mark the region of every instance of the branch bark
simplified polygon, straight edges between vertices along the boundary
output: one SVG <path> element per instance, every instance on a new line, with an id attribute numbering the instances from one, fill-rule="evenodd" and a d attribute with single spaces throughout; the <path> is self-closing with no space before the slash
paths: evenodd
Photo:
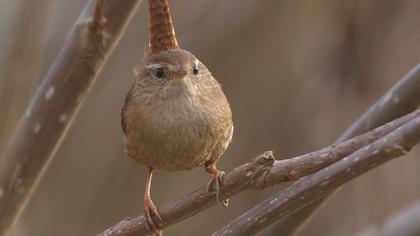
<path id="1" fill-rule="evenodd" d="M 420 110 L 419 110 L 408 115 L 395 120 L 370 132 L 336 145 L 333 145 L 311 153 L 289 159 L 275 161 L 271 152 L 267 152 L 249 162 L 238 167 L 226 174 L 222 188 L 222 198 L 228 198 L 245 190 L 252 189 L 263 189 L 293 179 L 312 174 L 321 169 L 352 153 L 362 147 L 384 136 L 397 129 L 411 120 L 420 118 Z M 163 228 L 176 223 L 194 215 L 216 204 L 215 193 L 208 193 L 206 185 L 188 195 L 157 209 L 166 223 Z M 133 219 L 127 218 L 105 231 L 99 234 L 100 236 L 119 235 L 146 235 L 150 234 L 143 214 Z"/>
<path id="2" fill-rule="evenodd" d="M 358 150 L 347 157 L 293 184 L 287 188 L 270 197 L 213 234 L 212 236 L 230 235 L 235 236 L 240 236 L 253 235 L 264 229 L 279 219 L 297 210 L 307 204 L 324 195 L 328 195 L 338 187 L 364 173 L 396 157 L 407 154 L 416 144 L 420 142 L 420 117 L 416 117 L 400 127 L 385 136 L 366 146 Z"/>
<path id="3" fill-rule="evenodd" d="M 9 142 L 0 156 L 0 235 L 6 235 L 16 220 L 39 180 L 70 125 L 85 97 L 103 65 L 121 36 L 133 14 L 142 0 L 107 0 L 104 6 L 102 0 L 97 0 L 98 4 L 94 11 L 95 1 L 90 0 L 87 4 L 68 36 L 60 53 L 46 75 L 21 119 Z"/>
<path id="4" fill-rule="evenodd" d="M 370 130 L 394 119 L 409 113 L 418 108 L 420 104 L 420 63 L 412 69 L 386 93 L 359 118 L 337 141 L 338 143 Z M 285 218 L 275 225 L 275 232 L 282 235 L 293 235 L 297 234 L 316 212 L 326 201 L 330 195 L 325 196 L 300 209 L 300 210 Z"/>

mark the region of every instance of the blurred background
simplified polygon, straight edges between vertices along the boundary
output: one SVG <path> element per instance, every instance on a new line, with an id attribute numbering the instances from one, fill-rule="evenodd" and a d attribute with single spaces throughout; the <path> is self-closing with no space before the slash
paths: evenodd
<path id="1" fill-rule="evenodd" d="M 228 171 L 267 150 L 274 150 L 276 157 L 282 159 L 312 151 L 332 143 L 372 104 L 400 78 L 420 61 L 420 1 L 412 0 L 302 0 L 298 1 L 276 0 L 170 0 L 171 9 L 180 46 L 191 51 L 204 62 L 222 84 L 233 109 L 235 129 L 233 142 L 219 163 L 220 168 Z M 120 111 L 126 93 L 133 82 L 132 68 L 139 62 L 148 40 L 146 5 L 143 3 L 117 47 L 112 54 L 83 105 L 70 130 L 13 232 L 13 236 L 95 235 L 125 217 L 133 217 L 143 211 L 142 205 L 146 168 L 125 157 L 121 136 Z M 0 149 L 4 146 L 35 90 L 57 55 L 69 31 L 87 0 L 16 0 L 12 1 L 0 0 Z M 419 148 L 408 156 L 395 160 L 360 177 L 348 184 L 330 200 L 299 235 L 356 235 L 373 225 L 380 224 L 391 214 L 417 201 L 420 197 Z M 163 235 L 208 235 L 283 187 L 279 186 L 262 192 L 246 192 L 232 198 L 229 208 L 214 207 L 165 230 Z M 201 168 L 191 171 L 170 173 L 157 170 L 152 187 L 152 197 L 157 205 L 162 205 L 206 184 L 210 177 Z M 272 227 L 259 235 L 276 235 L 276 228 Z"/>

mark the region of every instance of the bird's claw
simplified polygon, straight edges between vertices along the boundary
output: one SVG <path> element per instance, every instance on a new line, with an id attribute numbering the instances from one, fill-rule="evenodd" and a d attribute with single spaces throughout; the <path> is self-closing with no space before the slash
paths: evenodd
<path id="1" fill-rule="evenodd" d="M 154 234 L 152 235 L 161 236 L 162 236 L 162 231 L 160 226 L 163 225 L 164 225 L 164 221 L 157 210 L 157 209 L 153 204 L 145 204 L 145 213 L 147 225 L 148 229 Z"/>
<path id="2" fill-rule="evenodd" d="M 215 191 L 216 193 L 216 198 L 217 204 L 222 206 L 224 207 L 228 207 L 229 201 L 229 199 L 221 199 L 221 187 L 223 184 L 223 179 L 225 175 L 225 172 L 221 171 L 217 171 L 217 173 L 213 175 L 207 186 L 207 191 L 210 192 Z"/>

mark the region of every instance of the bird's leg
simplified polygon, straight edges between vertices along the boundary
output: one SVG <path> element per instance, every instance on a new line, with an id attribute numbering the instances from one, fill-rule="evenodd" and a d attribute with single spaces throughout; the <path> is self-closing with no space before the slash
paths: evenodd
<path id="1" fill-rule="evenodd" d="M 216 199 L 218 204 L 224 206 L 224 207 L 228 207 L 229 199 L 220 199 L 221 192 L 221 188 L 223 184 L 223 178 L 225 174 L 225 172 L 218 170 L 216 166 L 216 161 L 207 161 L 205 164 L 205 170 L 212 175 L 212 177 L 208 184 L 207 189 L 210 192 L 215 191 L 216 193 Z"/>
<path id="2" fill-rule="evenodd" d="M 145 190 L 144 199 L 144 207 L 147 224 L 148 227 L 150 231 L 154 233 L 154 235 L 157 235 L 161 236 L 162 232 L 160 226 L 164 224 L 164 222 L 162 218 L 158 212 L 156 207 L 153 202 L 150 195 L 150 191 L 152 178 L 153 169 L 152 167 L 148 167 L 146 186 Z"/>

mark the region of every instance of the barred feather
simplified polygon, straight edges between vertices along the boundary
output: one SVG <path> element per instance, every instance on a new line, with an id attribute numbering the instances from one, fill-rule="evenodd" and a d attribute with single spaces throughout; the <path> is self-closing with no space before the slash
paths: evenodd
<path id="1" fill-rule="evenodd" d="M 170 14 L 168 2 L 167 0 L 149 0 L 149 28 L 150 32 L 149 45 L 149 54 L 156 54 L 156 53 L 172 49 L 177 49 L 179 48 Z"/>

